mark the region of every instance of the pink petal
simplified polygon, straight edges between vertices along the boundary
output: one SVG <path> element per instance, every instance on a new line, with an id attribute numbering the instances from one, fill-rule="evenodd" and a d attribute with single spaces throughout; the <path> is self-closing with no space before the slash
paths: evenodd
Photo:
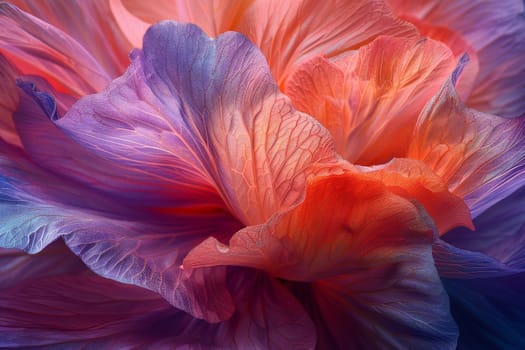
<path id="1" fill-rule="evenodd" d="M 119 28 L 107 0 L 100 1 L 94 0 L 79 1 L 59 0 L 36 1 L 28 0 L 11 0 L 10 2 L 26 12 L 48 23 L 72 37 L 87 50 L 111 78 L 119 77 L 129 64 L 128 55 L 131 49 L 130 44 Z"/>
<path id="2" fill-rule="evenodd" d="M 260 48 L 268 61 L 275 80 L 282 86 L 287 78 L 300 63 L 319 55 L 335 56 L 344 52 L 355 49 L 369 42 L 379 35 L 384 34 L 405 37 L 415 37 L 416 33 L 411 25 L 396 18 L 381 1 L 356 1 L 322 2 L 316 0 L 292 1 L 263 0 L 259 1 L 180 1 L 164 0 L 163 6 L 153 7 L 145 5 L 142 1 L 128 0 L 112 0 L 112 8 L 117 17 L 125 17 L 118 22 L 126 33 L 129 27 L 134 39 L 135 46 L 140 33 L 136 27 L 145 28 L 144 23 L 154 23 L 159 20 L 168 19 L 194 23 L 203 28 L 208 35 L 215 36 L 228 30 L 241 32 Z M 138 18 L 134 20 L 130 17 L 129 12 Z"/>
<path id="3" fill-rule="evenodd" d="M 430 40 L 410 40 L 405 38 L 381 37 L 361 48 L 356 53 L 332 62 L 320 56 L 302 65 L 287 83 L 285 91 L 299 109 L 317 118 L 334 136 L 337 149 L 343 157 L 353 163 L 369 165 L 384 163 L 395 157 L 403 156 L 407 150 L 409 137 L 414 127 L 419 113 L 430 98 L 435 94 L 454 68 L 451 52 L 443 44 Z"/>
<path id="4" fill-rule="evenodd" d="M 16 131 L 13 119 L 13 113 L 16 109 L 18 104 L 18 96 L 15 78 L 15 73 L 13 68 L 5 58 L 4 56 L 0 54 L 0 138 L 6 142 L 20 147 L 21 143 Z"/>
<path id="5" fill-rule="evenodd" d="M 469 47 L 473 49 L 479 60 L 479 73 L 474 83 L 474 88 L 470 97 L 466 102 L 468 106 L 484 112 L 509 117 L 520 116 L 525 110 L 525 69 L 522 63 L 525 57 L 525 30 L 524 5 L 521 0 L 492 0 L 479 2 L 475 1 L 436 0 L 424 2 L 417 1 L 389 0 L 394 11 L 410 21 L 414 17 L 416 26 L 435 27 L 434 33 L 439 33 L 441 28 L 447 28 L 461 36 Z"/>
<path id="6" fill-rule="evenodd" d="M 70 36 L 47 23 L 37 18 L 23 12 L 14 6 L 3 2 L 0 6 L 0 26 L 5 29 L 0 33 L 0 52 L 4 55 L 24 74 L 32 74 L 41 76 L 48 80 L 57 90 L 76 96 L 80 96 L 100 90 L 110 81 L 110 77 L 89 52 Z"/>

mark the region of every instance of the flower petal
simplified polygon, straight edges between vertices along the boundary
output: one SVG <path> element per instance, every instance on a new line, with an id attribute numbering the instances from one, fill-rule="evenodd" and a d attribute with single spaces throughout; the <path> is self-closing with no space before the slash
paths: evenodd
<path id="1" fill-rule="evenodd" d="M 302 65 L 288 81 L 285 91 L 299 109 L 315 117 L 333 133 L 338 152 L 350 162 L 365 165 L 380 164 L 404 155 L 408 146 L 407 140 L 412 132 L 419 113 L 423 108 L 425 103 L 435 94 L 454 68 L 451 52 L 441 43 L 430 40 L 415 40 L 383 36 L 360 48 L 356 53 L 332 62 L 320 56 Z"/>
<path id="2" fill-rule="evenodd" d="M 359 47 L 369 42 L 379 35 L 383 34 L 406 37 L 416 37 L 416 32 L 411 25 L 396 18 L 382 1 L 338 1 L 334 3 L 309 0 L 284 2 L 275 0 L 249 1 L 226 0 L 217 2 L 209 0 L 197 1 L 179 1 L 167 0 L 163 1 L 164 6 L 154 8 L 139 1 L 130 0 L 113 0 L 114 12 L 120 16 L 124 12 L 125 19 L 119 22 L 125 29 L 131 25 L 144 27 L 144 22 L 153 23 L 165 19 L 173 19 L 178 21 L 195 23 L 204 29 L 208 35 L 215 36 L 227 30 L 242 32 L 262 51 L 268 61 L 275 80 L 282 86 L 287 78 L 299 64 L 313 57 L 320 55 L 334 56 Z M 139 18 L 134 20 L 126 13 L 126 9 Z M 135 38 L 140 34 L 133 28 Z"/>
<path id="3" fill-rule="evenodd" d="M 72 37 L 87 50 L 111 78 L 119 77 L 129 64 L 128 52 L 132 49 L 129 43 L 121 31 L 112 15 L 108 1 L 95 1 L 91 0 L 83 1 L 53 0 L 43 1 L 21 0 L 11 0 L 9 1 L 24 11 L 48 23 Z"/>
<path id="4" fill-rule="evenodd" d="M 388 0 L 395 13 L 410 21 L 416 19 L 413 23 L 418 27 L 420 23 L 427 27 L 435 27 L 434 33 L 439 33 L 441 28 L 447 28 L 460 35 L 475 52 L 479 60 L 479 72 L 475 81 L 473 91 L 466 103 L 469 107 L 488 113 L 509 117 L 520 116 L 525 110 L 525 68 L 522 63 L 525 57 L 525 21 L 523 0 L 493 0 L 478 2 L 463 0 L 459 1 L 453 0 L 437 0 L 422 2 L 418 1 Z"/>
<path id="5" fill-rule="evenodd" d="M 44 77 L 59 91 L 67 93 L 77 97 L 100 90 L 105 87 L 111 79 L 89 52 L 70 36 L 47 23 L 22 11 L 8 3 L 0 3 L 0 26 L 5 29 L 0 33 L 0 52 L 4 55 L 24 74 L 32 74 Z"/>
<path id="6" fill-rule="evenodd" d="M 124 77 L 115 81 L 105 92 L 82 99 L 62 118 L 55 122 L 64 132 L 98 156 L 139 172 L 145 177 L 165 183 L 172 193 L 172 206 L 192 206 L 192 201 L 197 201 L 208 193 L 219 193 L 230 212 L 244 224 L 263 223 L 272 213 L 295 202 L 302 196 L 305 181 L 313 164 L 337 161 L 329 133 L 311 118 L 294 110 L 289 100 L 278 91 L 262 55 L 241 35 L 233 33 L 224 34 L 215 40 L 210 39 L 195 26 L 164 22 L 151 28 L 145 36 L 144 51 L 135 51 L 133 63 Z M 180 197 L 194 188 L 195 196 Z"/>
<path id="7" fill-rule="evenodd" d="M 18 97 L 15 78 L 15 71 L 4 56 L 0 54 L 0 138 L 6 142 L 20 147 L 21 143 L 16 131 L 13 119 L 13 113 L 16 109 L 18 104 Z"/>
<path id="8" fill-rule="evenodd" d="M 390 192 L 383 184 L 365 174 L 345 173 L 346 174 L 320 177 L 310 180 L 304 202 L 287 212 L 275 214 L 266 224 L 248 227 L 236 233 L 227 246 L 214 239 L 210 238 L 191 251 L 184 260 L 184 268 L 223 265 L 239 265 L 264 269 L 273 275 L 292 280 L 311 281 L 343 273 L 353 266 L 367 266 L 377 260 L 384 261 L 397 254 L 393 252 L 403 247 L 429 245 L 433 240 L 433 232 L 420 212 L 411 202 Z M 385 256 L 387 249 L 393 253 Z M 332 208 L 339 208 L 335 213 Z"/>
<path id="9" fill-rule="evenodd" d="M 434 236 L 418 208 L 410 202 L 389 192 L 383 184 L 364 174 L 343 174 L 311 179 L 304 202 L 291 211 L 272 218 L 267 224 L 244 229 L 234 235 L 228 247 L 210 238 L 190 252 L 184 261 L 184 268 L 229 264 L 249 266 L 262 269 L 277 277 L 295 281 L 306 281 L 312 283 L 311 287 L 304 287 L 312 294 L 311 299 L 303 300 L 319 327 L 319 342 L 327 348 L 371 349 L 396 348 L 424 348 L 445 349 L 454 347 L 457 335 L 454 323 L 448 311 L 448 301 L 434 266 L 431 254 L 431 246 Z M 304 297 L 304 290 L 294 294 Z"/>
<path id="10" fill-rule="evenodd" d="M 0 248 L 0 290 L 19 284 L 23 281 L 33 278 L 45 278 L 58 275 L 67 274 L 76 274 L 85 273 L 89 271 L 79 258 L 72 253 L 62 240 L 58 240 L 50 245 L 42 252 L 35 255 L 31 255 L 17 249 L 10 249 Z"/>
<path id="11" fill-rule="evenodd" d="M 408 158 L 423 160 L 437 174 L 446 182 L 451 192 L 463 198 L 471 210 L 473 218 L 493 204 L 509 195 L 521 186 L 525 180 L 523 169 L 525 142 L 523 135 L 525 131 L 525 118 L 509 120 L 492 115 L 481 113 L 464 106 L 458 98 L 454 86 L 466 62 L 465 58 L 436 96 L 427 105 L 420 116 L 407 154 Z"/>
<path id="12" fill-rule="evenodd" d="M 0 347 L 45 347 L 61 345 L 73 349 L 88 345 L 98 347 L 111 345 L 115 347 L 127 345 L 140 334 L 145 339 L 144 329 L 148 329 L 148 321 L 155 322 L 151 315 L 155 312 L 169 310 L 169 304 L 148 291 L 133 286 L 125 285 L 96 276 L 63 276 L 42 279 L 30 280 L 12 288 L 0 291 L 0 330 L 1 334 Z"/>
<path id="13" fill-rule="evenodd" d="M 181 22 L 186 22 L 195 24 L 201 28 L 208 36 L 215 37 L 227 31 L 233 30 L 241 19 L 246 9 L 252 5 L 255 1 L 251 0 L 245 0 L 241 1 L 229 0 L 214 1 L 206 0 L 160 0 L 156 2 L 156 6 L 150 6 L 142 1 L 132 0 L 110 0 L 110 5 L 116 18 L 120 26 L 136 47 L 140 47 L 142 42 L 142 37 L 149 25 L 164 20 L 172 19 Z M 141 23 L 146 24 L 141 34 L 135 26 Z M 131 30 L 131 34 L 127 33 Z"/>
<path id="14" fill-rule="evenodd" d="M 443 237 L 443 239 L 459 248 L 471 251 L 485 254 L 505 265 L 509 268 L 518 269 L 523 271 L 525 267 L 525 189 L 521 188 L 516 192 L 488 209 L 476 218 L 475 225 L 478 229 L 474 232 L 465 232 L 462 229 L 454 230 Z"/>
<path id="15" fill-rule="evenodd" d="M 63 176 L 60 172 L 51 172 L 33 163 L 21 149 L 2 142 L 0 157 L 0 218 L 2 222 L 0 229 L 0 247 L 17 247 L 35 254 L 60 236 L 68 236 L 67 241 L 74 251 L 86 261 L 95 272 L 108 277 L 147 288 L 159 293 L 174 305 L 198 316 L 213 321 L 229 317 L 234 308 L 224 282 L 224 269 L 215 270 L 207 281 L 211 295 L 207 294 L 201 278 L 196 277 L 202 272 L 190 276 L 179 269 L 183 257 L 191 248 L 210 235 L 226 238 L 239 229 L 239 224 L 229 215 L 224 212 L 204 209 L 193 213 L 182 208 L 178 213 L 164 213 L 145 212 L 129 201 L 113 197 L 104 190 L 117 181 L 114 174 L 109 183 L 101 185 L 95 182 L 94 187 L 79 182 L 80 178 Z M 64 159 L 74 174 L 104 163 L 96 162 L 90 167 L 84 164 L 92 158 L 83 159 L 77 163 L 82 167 L 75 168 L 71 157 L 82 157 L 84 153 L 76 151 L 80 146 L 67 147 L 71 142 L 56 130 L 49 128 L 55 128 L 47 118 L 41 118 L 42 112 L 28 96 L 22 95 L 24 100 L 16 114 L 16 122 L 26 136 L 38 135 L 33 139 L 51 147 L 34 152 L 39 146 L 24 139 L 26 149 L 44 159 L 47 152 L 50 165 L 57 165 Z M 137 201 L 145 196 L 136 188 L 131 198 Z M 85 178 L 98 175 L 95 170 Z M 122 180 L 121 185 L 130 186 L 129 182 Z M 114 172 L 119 167 L 110 167 Z"/>
<path id="16" fill-rule="evenodd" d="M 440 276 L 446 278 L 464 279 L 487 278 L 506 276 L 520 272 L 521 270 L 507 265 L 485 254 L 478 252 L 461 249 L 441 240 L 437 240 L 433 245 L 433 257 Z M 468 237 L 474 240 L 477 237 Z"/>
<path id="17" fill-rule="evenodd" d="M 79 349 L 90 348 L 153 348 L 157 349 L 190 348 L 217 348 L 240 349 L 254 348 L 291 349 L 313 349 L 315 342 L 315 328 L 302 307 L 284 287 L 256 272 L 238 270 L 229 281 L 230 287 L 236 290 L 236 303 L 238 309 L 231 320 L 214 324 L 201 320 L 175 309 L 151 292 L 136 287 L 118 283 L 95 276 L 64 276 L 30 280 L 0 292 L 0 333 L 0 347 L 35 347 Z"/>
<path id="18" fill-rule="evenodd" d="M 360 167 L 361 170 L 366 171 L 369 176 L 377 179 L 387 186 L 394 193 L 410 200 L 414 200 L 421 204 L 429 214 L 437 228 L 439 235 L 444 234 L 455 227 L 462 226 L 474 230 L 469 209 L 461 198 L 449 192 L 445 183 L 429 168 L 422 162 L 410 159 L 395 159 L 383 165 L 371 167 Z"/>
<path id="19" fill-rule="evenodd" d="M 353 273 L 316 282 L 311 287 L 311 296 L 307 305 L 317 305 L 310 310 L 316 317 L 321 347 L 327 349 L 436 349 L 455 349 L 458 337 L 457 327 L 450 313 L 448 297 L 435 270 L 428 250 L 415 249 L 410 251 L 406 261 L 398 265 L 382 266 L 370 268 L 357 274 Z"/>

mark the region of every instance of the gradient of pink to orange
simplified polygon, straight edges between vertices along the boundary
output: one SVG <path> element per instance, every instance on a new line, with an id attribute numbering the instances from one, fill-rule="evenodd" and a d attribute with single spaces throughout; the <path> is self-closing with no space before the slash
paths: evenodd
<path id="1" fill-rule="evenodd" d="M 523 2 L 509 0 L 504 9 L 494 2 L 468 2 L 326 1 L 159 1 L 153 6 L 134 0 L 47 1 L 15 1 L 0 4 L 0 89 L 0 262 L 0 346 L 199 348 L 340 349 L 426 348 L 431 349 L 510 347 L 520 343 L 525 321 L 508 311 L 525 307 L 511 296 L 524 292 L 522 243 L 524 162 L 525 67 L 519 64 L 525 54 Z M 470 325 L 471 320 L 492 325 L 482 334 Z"/>

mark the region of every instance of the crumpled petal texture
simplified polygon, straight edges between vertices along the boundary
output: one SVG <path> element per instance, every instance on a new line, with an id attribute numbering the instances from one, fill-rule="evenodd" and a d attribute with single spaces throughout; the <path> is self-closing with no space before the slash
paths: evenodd
<path id="1" fill-rule="evenodd" d="M 514 0 L 473 2 L 397 1 L 160 0 L 154 4 L 133 0 L 15 0 L 0 3 L 0 210 L 0 348 L 307 349 L 431 349 L 512 348 L 523 343 L 523 269 L 524 133 L 523 103 L 524 3 Z"/>

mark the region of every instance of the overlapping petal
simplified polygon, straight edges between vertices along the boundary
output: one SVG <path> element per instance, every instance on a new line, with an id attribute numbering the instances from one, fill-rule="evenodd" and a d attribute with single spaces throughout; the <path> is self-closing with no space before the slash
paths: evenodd
<path id="1" fill-rule="evenodd" d="M 418 116 L 427 101 L 435 94 L 454 68 L 452 55 L 445 45 L 431 40 L 389 37 L 380 37 L 351 55 L 333 62 L 321 57 L 316 58 L 301 66 L 288 82 L 285 91 L 299 109 L 315 117 L 330 130 L 335 140 L 337 149 L 344 158 L 354 163 L 366 165 L 380 164 L 405 154 L 408 145 L 406 141 L 411 135 Z"/>
<path id="2" fill-rule="evenodd" d="M 105 92 L 81 100 L 56 124 L 67 134 L 98 156 L 140 170 L 144 177 L 156 178 L 168 184 L 178 193 L 193 188 L 203 193 L 217 191 L 230 212 L 244 224 L 263 223 L 272 213 L 297 201 L 300 197 L 312 164 L 337 161 L 329 133 L 310 117 L 295 111 L 286 97 L 279 92 L 261 54 L 241 35 L 229 33 L 212 40 L 195 26 L 164 22 L 154 27 L 146 34 L 143 52 L 135 52 L 133 63 L 125 76 L 117 80 Z M 191 200 L 188 195 L 185 203 L 180 200 L 180 195 L 172 193 L 173 206 L 190 206 Z"/>
<path id="3" fill-rule="evenodd" d="M 387 35 L 407 37 L 416 37 L 416 31 L 411 25 L 396 18 L 382 1 L 347 1 L 321 2 L 314 0 L 288 1 L 267 0 L 247 1 L 215 1 L 209 0 L 187 1 L 165 0 L 162 11 L 143 5 L 141 1 L 127 0 L 112 0 L 112 6 L 124 32 L 134 35 L 130 40 L 137 45 L 142 34 L 138 28 L 146 29 L 145 23 L 153 23 L 160 20 L 167 19 L 195 23 L 204 29 L 208 35 L 215 36 L 226 30 L 238 31 L 246 35 L 263 53 L 268 61 L 275 80 L 282 86 L 287 78 L 299 64 L 318 55 L 335 56 L 357 48 L 371 41 L 379 35 Z"/>
<path id="4" fill-rule="evenodd" d="M 454 86 L 463 67 L 467 63 L 465 57 L 459 64 L 449 80 L 445 83 L 439 92 L 428 104 L 420 116 L 407 153 L 407 157 L 422 160 L 445 181 L 452 192 L 463 198 L 470 208 L 474 218 L 492 205 L 517 190 L 524 182 L 523 169 L 525 158 L 523 150 L 525 146 L 523 135 L 525 128 L 525 119 L 521 118 L 510 120 L 487 114 L 468 108 L 459 100 Z"/>
<path id="5" fill-rule="evenodd" d="M 8 0 L 25 12 L 39 18 L 75 39 L 91 55 L 110 78 L 115 78 L 121 75 L 129 64 L 128 54 L 131 49 L 131 45 L 119 28 L 110 8 L 109 1 L 92 0 L 80 1 L 58 0 L 35 1 L 29 0 Z"/>
<path id="6" fill-rule="evenodd" d="M 505 266 L 508 270 L 516 272 L 522 271 L 525 267 L 525 251 L 523 242 L 525 238 L 525 220 L 524 213 L 525 189 L 521 188 L 511 195 L 488 209 L 476 218 L 475 223 L 477 230 L 474 232 L 466 232 L 461 229 L 453 230 L 442 238 L 448 242 L 459 248 L 466 250 L 485 254 Z"/>
<path id="7" fill-rule="evenodd" d="M 509 117 L 514 117 L 522 115 L 525 109 L 525 69 L 522 63 L 525 56 L 525 28 L 524 5 L 521 0 L 513 0 L 499 1 L 495 0 L 478 2 L 470 1 L 418 1 L 388 0 L 394 12 L 423 29 L 426 34 L 445 41 L 449 45 L 457 47 L 458 42 L 449 40 L 454 36 L 459 36 L 465 43 L 464 52 L 474 51 L 479 61 L 479 70 L 473 86 L 472 93 L 466 102 L 469 107 L 477 109 L 483 112 Z M 441 35 L 447 31 L 452 31 L 454 35 Z"/>
<path id="8" fill-rule="evenodd" d="M 0 347 L 37 347 L 79 349 L 92 348 L 143 348 L 170 349 L 174 346 L 193 349 L 231 349 L 260 348 L 285 349 L 313 349 L 315 342 L 315 330 L 305 311 L 282 286 L 259 273 L 251 271 L 237 271 L 234 279 L 228 283 L 237 290 L 237 310 L 231 320 L 215 324 L 197 319 L 173 307 L 150 291 L 90 275 L 80 276 L 64 275 L 50 278 L 32 279 L 0 292 L 0 318 Z M 285 306 L 287 313 L 281 312 Z"/>
<path id="9" fill-rule="evenodd" d="M 262 56 L 246 39 L 232 33 L 212 41 L 194 26 L 164 22 L 148 31 L 144 52 L 136 52 L 134 62 L 124 77 L 116 81 L 104 93 L 83 98 L 61 119 L 60 105 L 54 101 L 51 88 L 29 82 L 20 81 L 20 104 L 14 119 L 25 149 L 4 148 L 2 175 L 6 178 L 2 215 L 6 223 L 2 232 L 2 245 L 37 252 L 61 235 L 65 235 L 67 244 L 97 273 L 123 282 L 135 284 L 158 292 L 174 305 L 210 322 L 229 318 L 234 307 L 224 282 L 224 268 L 187 272 L 178 269 L 185 253 L 209 235 L 225 241 L 239 228 L 240 222 L 261 223 L 275 211 L 301 199 L 306 176 L 319 170 L 312 164 L 326 162 L 337 168 L 337 160 L 328 132 L 310 117 L 294 111 L 288 99 L 279 93 Z M 166 57 L 177 64 L 166 66 Z M 69 135 L 79 142 L 81 146 L 69 139 Z M 242 54 L 240 60 L 232 56 Z"/>
<path id="10" fill-rule="evenodd" d="M 184 268 L 198 268 L 206 266 L 227 265 L 249 266 L 267 271 L 270 275 L 288 280 L 312 283 L 306 288 L 312 293 L 311 300 L 305 301 L 318 325 L 321 344 L 328 341 L 327 348 L 379 348 L 404 346 L 419 347 L 452 348 L 456 340 L 455 326 L 448 312 L 448 301 L 433 265 L 431 249 L 434 235 L 424 210 L 409 201 L 390 192 L 387 186 L 365 174 L 347 173 L 312 179 L 309 184 L 304 202 L 287 212 L 275 216 L 263 225 L 248 227 L 236 233 L 226 246 L 211 237 L 190 252 L 184 261 Z"/>
<path id="11" fill-rule="evenodd" d="M 0 52 L 10 60 L 22 73 L 42 76 L 50 82 L 57 90 L 68 93 L 77 97 L 103 89 L 112 79 L 95 58 L 80 44 L 70 36 L 52 25 L 26 13 L 11 4 L 1 2 L 0 7 L 0 24 L 3 29 L 0 35 Z"/>

